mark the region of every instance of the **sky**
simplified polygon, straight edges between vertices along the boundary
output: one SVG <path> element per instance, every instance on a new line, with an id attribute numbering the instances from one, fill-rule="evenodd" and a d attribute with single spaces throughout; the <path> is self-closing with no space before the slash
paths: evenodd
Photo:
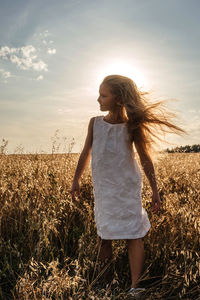
<path id="1" fill-rule="evenodd" d="M 1 145 L 7 140 L 6 153 L 27 153 L 80 152 L 84 144 L 90 118 L 99 115 L 106 115 L 106 112 L 101 112 L 97 101 L 99 85 L 105 76 L 111 74 L 119 74 L 131 77 L 142 90 L 152 91 L 155 99 L 173 99 L 169 103 L 169 108 L 177 113 L 178 117 L 175 123 L 186 130 L 188 134 L 184 136 L 170 134 L 165 137 L 169 144 L 160 145 L 162 149 L 200 143 L 200 20 L 199 16 L 200 6 L 200 0 L 120 0 L 45 0 L 41 1 L 37 0 L 0 0 L 0 131 Z"/>

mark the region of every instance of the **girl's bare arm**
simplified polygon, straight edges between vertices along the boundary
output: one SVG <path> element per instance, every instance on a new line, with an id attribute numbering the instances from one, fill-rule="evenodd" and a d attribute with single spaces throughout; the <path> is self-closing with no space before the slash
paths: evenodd
<path id="1" fill-rule="evenodd" d="M 84 170 L 89 162 L 91 152 L 93 137 L 93 130 L 94 118 L 91 118 L 88 127 L 88 131 L 84 146 L 79 158 L 77 166 L 75 172 L 74 176 L 71 191 L 72 197 L 75 201 L 75 193 L 80 194 L 79 181 L 80 178 L 84 171 Z"/>
<path id="2" fill-rule="evenodd" d="M 83 172 L 89 161 L 92 146 L 93 136 L 93 128 L 94 118 L 91 118 L 88 127 L 88 131 L 84 146 L 79 158 L 77 166 L 74 177 L 74 181 L 79 180 Z"/>
<path id="3" fill-rule="evenodd" d="M 140 161 L 146 176 L 147 176 L 148 179 L 152 190 L 152 211 L 156 213 L 157 213 L 160 208 L 161 204 L 160 198 L 158 190 L 157 185 L 153 163 L 151 159 L 143 150 L 139 145 L 140 144 L 135 143 L 135 146 L 140 158 Z"/>
<path id="4" fill-rule="evenodd" d="M 154 167 L 152 161 L 148 155 L 144 153 L 144 152 L 141 147 L 137 144 L 135 142 L 135 146 L 137 151 L 139 155 L 140 161 L 146 176 L 147 176 L 148 179 L 153 193 L 157 193 L 158 191 L 155 175 L 155 172 Z"/>

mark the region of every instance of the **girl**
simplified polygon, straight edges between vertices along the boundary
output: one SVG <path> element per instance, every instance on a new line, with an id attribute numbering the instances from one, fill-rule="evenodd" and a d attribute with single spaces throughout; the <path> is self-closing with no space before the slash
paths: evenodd
<path id="1" fill-rule="evenodd" d="M 98 101 L 100 105 L 100 110 L 109 112 L 106 116 L 98 116 L 91 118 L 88 128 L 88 132 L 83 150 L 82 150 L 75 173 L 71 190 L 72 199 L 76 200 L 75 195 L 80 196 L 79 180 L 91 156 L 92 177 L 95 204 L 94 205 L 95 220 L 98 237 L 98 244 L 100 248 L 99 256 L 101 260 L 111 259 L 112 255 L 112 239 L 127 239 L 129 261 L 130 265 L 132 285 L 129 294 L 138 293 L 144 290 L 137 287 L 143 267 L 144 259 L 144 248 L 142 238 L 146 235 L 150 228 L 150 223 L 146 211 L 142 206 L 142 173 L 136 160 L 132 145 L 134 143 L 136 149 L 139 155 L 140 161 L 144 171 L 149 181 L 152 191 L 152 212 L 156 213 L 160 210 L 161 203 L 157 186 L 154 169 L 150 154 L 154 141 L 152 136 L 157 137 L 153 129 L 158 125 L 164 131 L 161 126 L 165 126 L 175 132 L 186 132 L 166 119 L 173 114 L 163 109 L 156 111 L 162 102 L 150 103 L 145 97 L 146 93 L 139 91 L 136 85 L 130 78 L 119 75 L 111 75 L 104 78 L 100 86 Z"/>

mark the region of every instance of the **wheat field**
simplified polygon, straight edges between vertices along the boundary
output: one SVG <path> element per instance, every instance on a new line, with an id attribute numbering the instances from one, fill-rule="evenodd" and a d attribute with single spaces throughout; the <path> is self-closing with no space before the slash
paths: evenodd
<path id="1" fill-rule="evenodd" d="M 78 203 L 73 203 L 69 191 L 79 155 L 69 154 L 0 155 L 0 203 L 1 207 L 0 218 L 1 223 L 0 248 L 0 295 L 1 299 L 99 299 L 127 299 L 125 291 L 130 287 L 131 281 L 126 241 L 122 240 L 113 241 L 114 259 L 107 265 L 103 266 L 98 260 L 97 235 L 94 221 L 93 204 L 93 195 L 90 166 L 86 170 L 81 179 L 81 197 Z M 148 289 L 144 299 L 200 299 L 200 153 L 160 153 L 154 163 L 155 171 L 162 204 L 162 209 L 158 215 L 151 215 L 151 191 L 147 178 L 143 175 L 143 206 L 147 211 L 152 227 L 144 238 L 145 252 L 145 264 L 140 283 Z"/>

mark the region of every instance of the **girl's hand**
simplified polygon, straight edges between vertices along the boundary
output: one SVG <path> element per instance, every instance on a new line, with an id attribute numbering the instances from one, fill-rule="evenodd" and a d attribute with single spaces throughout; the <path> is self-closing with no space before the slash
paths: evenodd
<path id="1" fill-rule="evenodd" d="M 153 193 L 152 198 L 152 211 L 153 213 L 157 213 L 159 210 L 161 206 L 161 202 L 160 198 L 159 193 Z"/>
<path id="2" fill-rule="evenodd" d="M 80 189 L 79 182 L 77 181 L 73 181 L 72 187 L 70 191 L 71 195 L 72 195 L 72 199 L 75 201 L 77 201 L 77 198 L 76 200 L 75 195 L 76 193 L 79 199 L 80 195 Z"/>

